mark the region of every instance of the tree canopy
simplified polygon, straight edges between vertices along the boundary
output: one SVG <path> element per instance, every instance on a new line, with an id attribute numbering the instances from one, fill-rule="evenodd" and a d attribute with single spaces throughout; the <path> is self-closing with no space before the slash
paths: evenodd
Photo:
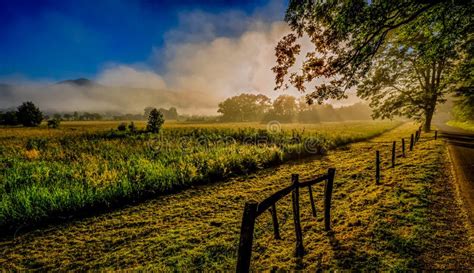
<path id="1" fill-rule="evenodd" d="M 147 131 L 153 133 L 159 133 L 160 130 L 164 122 L 164 119 L 163 115 L 160 111 L 155 108 L 152 108 L 150 112 L 148 118 L 148 120 L 146 128 Z M 126 126 L 125 124 L 125 128 L 126 130 Z"/>
<path id="2" fill-rule="evenodd" d="M 371 119 L 371 110 L 367 104 L 362 103 L 358 103 L 351 105 L 338 108 L 334 108 L 331 104 L 315 105 L 308 105 L 304 97 L 296 98 L 289 95 L 281 95 L 273 100 L 263 95 L 265 103 L 265 108 L 255 112 L 255 99 L 236 99 L 244 97 L 249 98 L 249 96 L 243 96 L 239 95 L 226 100 L 221 103 L 221 113 L 225 113 L 227 116 L 222 115 L 220 118 L 221 121 L 253 121 L 262 122 L 277 121 L 283 123 L 295 122 L 308 123 L 313 123 L 337 121 L 350 120 L 366 120 Z M 237 111 L 243 111 L 241 114 Z M 247 118 L 241 119 L 242 116 Z"/>
<path id="3" fill-rule="evenodd" d="M 255 95 L 243 93 L 237 96 L 231 97 L 222 102 L 218 106 L 218 112 L 222 114 L 222 120 L 227 121 L 259 121 L 269 108 L 271 105 L 271 100 L 267 96 L 260 94 Z"/>
<path id="4" fill-rule="evenodd" d="M 17 114 L 17 118 L 19 123 L 26 127 L 35 127 L 39 125 L 43 119 L 43 115 L 39 108 L 35 106 L 32 102 L 24 102 L 23 104 L 18 107 Z"/>
<path id="5" fill-rule="evenodd" d="M 365 78 L 375 63 L 376 54 L 384 50 L 399 29 L 403 28 L 407 32 L 410 28 L 413 33 L 428 32 L 427 26 L 437 26 L 430 31 L 436 31 L 443 27 L 451 32 L 443 32 L 449 36 L 431 36 L 432 40 L 427 43 L 418 45 L 421 53 L 426 57 L 436 57 L 441 48 L 447 48 L 446 41 L 455 46 L 459 56 L 464 56 L 461 52 L 467 49 L 472 42 L 473 18 L 473 1 L 440 0 L 430 1 L 365 1 L 361 0 L 343 1 L 329 1 L 291 0 L 285 18 L 293 32 L 282 38 L 276 48 L 277 65 L 273 69 L 276 75 L 276 89 L 290 86 L 286 82 L 287 77 L 290 84 L 302 92 L 306 92 L 307 84 L 318 78 L 327 78 L 329 82 L 315 85 L 313 90 L 305 96 L 310 104 L 316 99 L 319 103 L 327 99 L 341 99 L 346 97 L 346 90 L 358 85 L 360 80 Z M 297 55 L 301 53 L 301 47 L 298 43 L 298 39 L 306 35 L 315 46 L 315 50 L 306 54 L 302 67 L 299 72 L 290 73 L 290 69 L 295 65 Z"/>

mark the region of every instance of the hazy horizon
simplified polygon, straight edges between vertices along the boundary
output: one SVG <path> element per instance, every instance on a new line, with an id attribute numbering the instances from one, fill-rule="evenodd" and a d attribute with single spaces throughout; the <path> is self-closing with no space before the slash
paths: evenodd
<path id="1" fill-rule="evenodd" d="M 263 94 L 273 99 L 282 94 L 288 94 L 298 97 L 303 95 L 292 88 L 285 91 L 274 91 L 274 75 L 270 68 L 275 65 L 274 48 L 276 44 L 289 30 L 286 24 L 282 21 L 287 1 L 270 0 L 272 1 L 256 2 L 248 7 L 231 4 L 214 10 L 200 6 L 174 12 L 176 23 L 158 33 L 149 33 L 160 36 L 161 41 L 147 50 L 140 49 L 140 54 L 148 57 L 131 61 L 121 60 L 120 55 L 124 53 L 117 54 L 117 58 L 83 65 L 87 68 L 82 72 L 71 73 L 66 76 L 56 63 L 63 60 L 52 59 L 41 66 L 46 70 L 50 70 L 47 66 L 54 66 L 47 76 L 30 75 L 14 66 L 0 68 L 0 83 L 14 84 L 11 90 L 0 89 L 0 108 L 12 107 L 24 101 L 32 101 L 41 108 L 50 111 L 101 111 L 140 112 L 144 107 L 152 105 L 165 108 L 173 106 L 178 108 L 182 114 L 217 115 L 217 104 L 227 98 L 242 93 Z M 78 87 L 52 84 L 62 81 L 85 77 L 104 86 Z M 91 24 L 79 15 L 70 19 L 87 29 L 100 30 L 103 22 Z M 351 92 L 348 100 L 327 101 L 335 106 L 350 105 L 360 100 Z M 135 42 L 119 33 L 114 35 L 119 49 Z M 302 41 L 302 52 L 308 51 L 312 48 L 310 41 Z M 43 17 L 50 12 L 46 7 L 35 19 L 42 23 Z M 38 54 L 50 54 L 54 47 L 45 46 Z M 46 25 L 45 30 L 55 31 L 59 26 Z M 104 33 L 104 37 L 94 36 L 94 40 L 103 41 L 109 40 Z M 74 27 L 66 35 L 74 36 Z M 130 10 L 130 20 L 137 14 L 133 15 L 134 9 Z M 80 36 L 84 43 L 91 38 Z M 94 59 L 96 56 L 86 55 L 85 59 Z M 163 13 L 156 7 L 155 15 Z M 59 14 L 63 16 L 68 15 L 67 10 Z M 77 56 L 70 56 L 72 62 L 77 59 Z M 65 63 L 64 70 L 68 70 L 69 64 Z M 20 23 L 13 21 L 11 28 L 16 24 Z M 296 62 L 302 62 L 301 56 Z M 39 55 L 38 60 L 45 59 Z M 125 53 L 131 49 L 123 49 Z M 78 47 L 78 53 L 83 51 Z M 35 70 L 29 74 L 36 74 Z"/>

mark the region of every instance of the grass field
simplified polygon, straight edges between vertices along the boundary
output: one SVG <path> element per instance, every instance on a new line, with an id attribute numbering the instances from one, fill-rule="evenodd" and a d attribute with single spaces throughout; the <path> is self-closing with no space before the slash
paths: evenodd
<path id="1" fill-rule="evenodd" d="M 166 193 L 198 184 L 219 181 L 232 176 L 251 173 L 257 170 L 276 165 L 291 159 L 324 153 L 328 150 L 349 143 L 369 138 L 391 129 L 399 122 L 360 122 L 326 123 L 314 125 L 289 125 L 246 123 L 228 124 L 190 124 L 170 123 L 158 134 L 121 132 L 113 130 L 119 122 L 64 122 L 59 130 L 41 128 L 0 128 L 0 228 L 5 229 L 26 226 L 52 218 L 61 218 L 96 208 L 108 208 L 122 205 L 151 196 Z M 143 127 L 144 123 L 138 123 L 138 127 Z"/>
<path id="2" fill-rule="evenodd" d="M 472 131 L 474 132 L 474 123 L 472 122 L 464 122 L 452 120 L 446 123 L 446 124 L 450 126 L 457 127 L 465 130 Z"/>
<path id="3" fill-rule="evenodd" d="M 280 200 L 277 205 L 282 240 L 274 240 L 270 214 L 265 213 L 257 220 L 251 267 L 255 270 L 291 270 L 346 269 L 367 271 L 421 269 L 471 269 L 474 265 L 472 242 L 463 220 L 450 176 L 445 143 L 441 140 L 435 141 L 433 135 L 423 133 L 413 152 L 407 151 L 406 158 L 398 156 L 396 168 L 390 168 L 391 141 L 397 140 L 397 154 L 400 155 L 400 139 L 409 137 L 416 129 L 415 125 L 406 124 L 372 139 L 331 150 L 324 156 L 309 157 L 303 160 L 294 160 L 250 174 L 232 178 L 223 182 L 194 187 L 101 215 L 54 225 L 0 241 L 0 267 L 9 270 L 23 270 L 27 269 L 73 271 L 82 270 L 148 269 L 162 271 L 197 271 L 205 269 L 211 271 L 232 271 L 235 267 L 241 217 L 245 201 L 253 199 L 259 201 L 289 184 L 291 173 L 298 173 L 304 179 L 322 174 L 330 167 L 336 167 L 336 175 L 333 199 L 332 232 L 324 232 L 322 209 L 322 184 L 313 188 L 319 216 L 312 217 L 307 190 L 301 190 L 301 219 L 306 253 L 302 261 L 293 258 L 295 241 L 290 196 Z M 374 185 L 374 150 L 381 150 L 382 168 L 381 186 Z"/>

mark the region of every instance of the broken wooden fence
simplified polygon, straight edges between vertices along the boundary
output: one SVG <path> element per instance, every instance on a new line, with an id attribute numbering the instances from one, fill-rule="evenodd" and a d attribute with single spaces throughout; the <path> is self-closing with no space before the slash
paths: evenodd
<path id="1" fill-rule="evenodd" d="M 292 174 L 292 185 L 280 190 L 259 203 L 255 201 L 250 201 L 246 202 L 243 214 L 240 239 L 238 253 L 237 268 L 237 272 L 248 272 L 250 267 L 254 228 L 256 219 L 266 211 L 269 210 L 272 216 L 274 235 L 275 239 L 280 239 L 279 225 L 277 216 L 276 203 L 281 199 L 292 192 L 292 199 L 293 217 L 295 229 L 296 241 L 296 249 L 295 253 L 296 257 L 302 257 L 304 254 L 303 239 L 300 221 L 299 202 L 299 188 L 308 187 L 311 206 L 313 216 L 316 216 L 316 208 L 314 202 L 312 190 L 312 185 L 325 181 L 324 196 L 324 216 L 325 230 L 328 231 L 331 229 L 330 224 L 330 214 L 332 193 L 335 173 L 335 168 L 329 168 L 327 174 L 312 180 L 300 182 L 298 174 Z"/>

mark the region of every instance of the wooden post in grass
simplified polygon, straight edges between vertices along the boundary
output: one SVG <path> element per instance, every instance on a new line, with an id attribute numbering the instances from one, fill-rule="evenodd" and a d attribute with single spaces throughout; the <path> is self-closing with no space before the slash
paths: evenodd
<path id="1" fill-rule="evenodd" d="M 313 217 L 316 217 L 316 208 L 314 202 L 313 194 L 311 185 L 309 185 L 308 188 L 309 193 L 310 201 L 312 212 Z"/>
<path id="2" fill-rule="evenodd" d="M 411 134 L 410 145 L 410 151 L 413 151 L 414 141 L 414 136 L 415 135 Z"/>
<path id="3" fill-rule="evenodd" d="M 297 174 L 292 174 L 291 178 L 294 187 L 292 193 L 292 200 L 293 214 L 295 230 L 296 239 L 296 243 L 295 256 L 299 258 L 303 257 L 304 253 L 303 240 L 302 231 L 300 222 L 299 201 L 299 175 Z"/>
<path id="4" fill-rule="evenodd" d="M 395 164 L 396 150 L 396 141 L 393 141 L 392 150 L 392 168 L 395 168 Z"/>
<path id="5" fill-rule="evenodd" d="M 274 204 L 273 204 L 270 209 L 271 214 L 272 218 L 273 224 L 274 235 L 275 239 L 281 239 L 279 231 L 279 226 L 276 209 L 276 205 Z"/>
<path id="6" fill-rule="evenodd" d="M 402 138 L 402 156 L 405 157 L 406 156 L 405 151 L 405 140 L 406 139 Z"/>
<path id="7" fill-rule="evenodd" d="M 375 161 L 376 168 L 376 172 L 375 176 L 376 180 L 376 185 L 379 185 L 380 183 L 380 152 L 378 151 L 376 151 L 376 163 Z"/>
<path id="8" fill-rule="evenodd" d="M 249 201 L 245 203 L 245 206 L 242 220 L 240 240 L 239 245 L 236 272 L 249 272 L 250 266 L 253 238 L 254 229 L 257 212 L 258 203 L 254 201 Z"/>
<path id="9" fill-rule="evenodd" d="M 331 222 L 330 217 L 331 203 L 332 193 L 335 174 L 335 170 L 334 168 L 330 168 L 329 170 L 328 168 L 328 178 L 326 181 L 324 192 L 324 205 L 325 215 L 324 213 L 325 228 L 326 232 L 331 230 Z"/>
<path id="10" fill-rule="evenodd" d="M 438 132 L 436 129 L 435 134 L 435 138 L 434 136 L 435 140 L 437 140 Z"/>

